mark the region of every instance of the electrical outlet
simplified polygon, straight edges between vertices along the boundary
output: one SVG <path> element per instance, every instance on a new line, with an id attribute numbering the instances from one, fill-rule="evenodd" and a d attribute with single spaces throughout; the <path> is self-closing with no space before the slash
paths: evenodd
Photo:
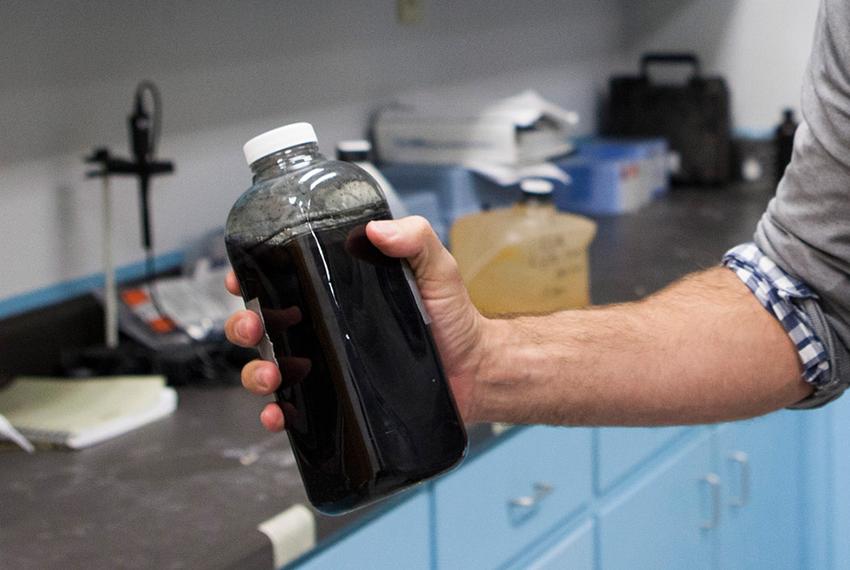
<path id="1" fill-rule="evenodd" d="M 420 23 L 423 19 L 423 8 L 424 0 L 397 0 L 397 16 L 400 23 L 410 25 Z"/>

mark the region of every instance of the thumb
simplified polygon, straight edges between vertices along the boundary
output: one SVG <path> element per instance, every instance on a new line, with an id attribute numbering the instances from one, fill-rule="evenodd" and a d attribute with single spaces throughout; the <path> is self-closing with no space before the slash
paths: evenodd
<path id="1" fill-rule="evenodd" d="M 411 216 L 400 219 L 373 221 L 367 225 L 366 232 L 369 239 L 382 253 L 391 257 L 407 259 L 424 294 L 426 289 L 439 286 L 444 291 L 446 286 L 456 285 L 462 287 L 462 282 L 456 261 L 442 244 L 427 220 L 420 216 Z"/>

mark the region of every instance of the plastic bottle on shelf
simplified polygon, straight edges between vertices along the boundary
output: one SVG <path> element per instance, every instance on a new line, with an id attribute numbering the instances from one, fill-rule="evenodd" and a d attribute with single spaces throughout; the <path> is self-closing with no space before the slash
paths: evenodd
<path id="1" fill-rule="evenodd" d="M 451 229 L 450 242 L 464 281 L 477 308 L 486 315 L 513 314 L 543 314 L 566 309 L 584 307 L 590 303 L 589 290 L 588 248 L 596 232 L 596 223 L 584 217 L 557 211 L 552 202 L 552 183 L 544 179 L 527 179 L 521 182 L 522 201 L 514 206 L 470 215 L 458 219 Z"/>
<path id="2" fill-rule="evenodd" d="M 338 514 L 387 496 L 453 467 L 464 457 L 467 436 L 447 383 L 416 286 L 403 262 L 383 255 L 366 237 L 365 226 L 370 220 L 390 218 L 388 206 L 374 179 L 356 165 L 327 159 L 319 153 L 314 130 L 308 123 L 296 123 L 258 135 L 244 146 L 245 155 L 253 173 L 253 185 L 235 203 L 227 219 L 225 239 L 228 255 L 236 273 L 246 307 L 261 315 L 267 335 L 260 345 L 260 356 L 279 365 L 284 379 L 275 396 L 285 415 L 287 433 L 310 502 L 323 513 Z"/>
<path id="3" fill-rule="evenodd" d="M 783 120 L 777 127 L 775 133 L 776 159 L 776 177 L 777 181 L 783 177 L 786 167 L 790 163 L 793 152 L 793 142 L 795 133 L 798 125 L 795 119 L 793 109 L 788 108 L 783 111 Z"/>
<path id="4" fill-rule="evenodd" d="M 366 140 L 359 139 L 338 142 L 336 149 L 336 158 L 341 161 L 352 162 L 370 174 L 382 189 L 388 204 L 393 218 L 400 218 L 408 215 L 409 211 L 391 184 L 372 162 L 372 144 Z"/>

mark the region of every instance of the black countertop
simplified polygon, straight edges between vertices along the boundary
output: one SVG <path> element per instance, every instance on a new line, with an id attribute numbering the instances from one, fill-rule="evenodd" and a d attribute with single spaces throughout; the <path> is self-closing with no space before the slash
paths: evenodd
<path id="1" fill-rule="evenodd" d="M 272 567 L 272 552 L 268 540 L 256 530 L 257 525 L 306 498 L 285 436 L 266 433 L 259 424 L 260 399 L 234 388 L 180 389 L 178 411 L 168 418 L 101 445 L 75 452 L 51 451 L 28 455 L 18 451 L 0 451 L 0 568 L 117 568 Z M 757 221 L 772 193 L 766 188 L 731 187 L 722 189 L 676 190 L 634 214 L 599 219 L 598 235 L 591 247 L 591 287 L 594 304 L 640 299 L 690 271 L 716 265 L 724 251 L 733 245 L 750 240 Z M 318 544 L 384 506 L 380 505 L 341 517 L 317 516 Z M 486 446 L 490 431 L 484 426 L 472 430 L 472 454 Z"/>
<path id="2" fill-rule="evenodd" d="M 634 214 L 596 219 L 598 226 L 597 236 L 590 248 L 592 302 L 598 304 L 635 300 L 654 292 L 689 272 L 718 265 L 723 254 L 734 245 L 752 240 L 756 225 L 773 193 L 774 186 L 733 186 L 729 187 L 693 190 L 677 189 Z"/>

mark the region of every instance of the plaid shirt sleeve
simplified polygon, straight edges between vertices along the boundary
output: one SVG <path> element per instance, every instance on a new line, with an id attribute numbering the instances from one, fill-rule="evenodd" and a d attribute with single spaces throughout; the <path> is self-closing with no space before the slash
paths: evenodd
<path id="1" fill-rule="evenodd" d="M 794 343 L 803 367 L 802 379 L 816 387 L 824 386 L 830 380 L 830 359 L 825 345 L 815 332 L 807 313 L 797 305 L 796 301 L 804 299 L 817 299 L 817 295 L 804 283 L 787 273 L 779 267 L 753 243 L 745 243 L 730 250 L 723 256 L 723 264 L 731 269 L 748 286 L 760 303 L 778 319 Z"/>

